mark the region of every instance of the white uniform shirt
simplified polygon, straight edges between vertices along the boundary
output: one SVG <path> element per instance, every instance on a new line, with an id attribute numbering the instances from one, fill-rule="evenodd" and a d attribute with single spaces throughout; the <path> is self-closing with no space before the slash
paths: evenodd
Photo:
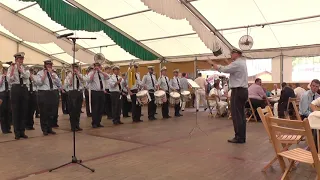
<path id="1" fill-rule="evenodd" d="M 149 73 L 147 73 L 147 74 L 143 76 L 142 83 L 142 85 L 147 87 L 148 90 L 155 90 L 158 83 L 156 79 L 156 77 L 153 73 L 152 75 Z M 152 82 L 153 79 L 153 84 Z"/>

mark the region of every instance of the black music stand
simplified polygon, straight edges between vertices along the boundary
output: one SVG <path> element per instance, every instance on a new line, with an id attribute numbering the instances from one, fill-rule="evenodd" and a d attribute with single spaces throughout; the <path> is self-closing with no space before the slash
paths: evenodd
<path id="1" fill-rule="evenodd" d="M 82 164 L 82 160 L 78 159 L 77 160 L 76 153 L 76 147 L 75 128 L 72 129 L 73 133 L 73 154 L 71 162 L 66 163 L 55 168 L 49 170 L 49 172 L 53 172 L 52 171 L 68 165 L 71 164 L 77 164 L 83 167 L 92 171 L 93 172 L 95 172 L 95 170 L 86 166 Z M 64 37 L 70 40 L 72 40 L 73 44 L 73 63 L 75 63 L 76 40 L 79 39 L 97 39 L 95 38 L 87 38 L 71 37 L 67 37 L 74 34 L 73 33 L 69 33 L 71 34 L 62 35 L 57 38 L 62 38 Z M 73 82 L 74 80 L 74 68 L 72 69 L 73 73 Z M 73 83 L 73 91 L 75 88 L 74 81 Z M 75 101 L 76 100 L 72 100 L 74 104 Z"/>

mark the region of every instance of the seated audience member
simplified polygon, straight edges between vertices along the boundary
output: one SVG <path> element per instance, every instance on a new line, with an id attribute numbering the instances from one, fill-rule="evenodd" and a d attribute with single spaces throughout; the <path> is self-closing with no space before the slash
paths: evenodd
<path id="1" fill-rule="evenodd" d="M 221 116 L 222 114 L 222 116 L 226 114 L 226 108 L 228 104 L 227 102 L 221 101 L 221 98 L 223 95 L 220 88 L 220 84 L 219 82 L 215 82 L 212 89 L 210 90 L 209 95 L 211 97 L 216 97 L 216 101 L 210 100 L 209 99 L 209 104 L 212 108 L 213 107 L 217 105 L 219 106 L 219 112 Z"/>
<path id="2" fill-rule="evenodd" d="M 295 94 L 292 88 L 287 85 L 287 83 L 283 82 L 282 85 L 282 89 L 280 98 L 278 102 L 278 116 L 281 118 L 285 118 L 284 112 L 288 109 L 287 108 L 288 102 L 290 97 L 293 98 L 295 98 Z M 293 107 L 291 103 L 289 107 L 290 112 L 287 113 L 292 113 Z"/>
<path id="3" fill-rule="evenodd" d="M 278 97 L 280 97 L 281 93 L 281 89 L 278 89 L 278 88 L 277 84 L 274 84 L 274 87 L 272 91 L 271 92 L 272 95 Z"/>
<path id="4" fill-rule="evenodd" d="M 262 83 L 260 78 L 257 78 L 255 81 L 255 83 L 251 85 L 248 89 L 248 96 L 251 102 L 253 108 L 255 112 L 257 119 L 260 120 L 260 116 L 258 114 L 257 109 L 258 107 L 265 108 L 267 102 L 268 102 L 265 91 L 263 89 L 261 85 Z M 249 105 L 246 106 L 249 107 Z"/>
<path id="5" fill-rule="evenodd" d="M 300 87 L 300 84 L 298 83 L 295 84 L 296 88 L 295 87 L 294 92 L 296 96 L 297 99 L 300 100 L 301 96 L 306 90 L 304 88 Z"/>
<path id="6" fill-rule="evenodd" d="M 312 101 L 320 97 L 320 95 L 316 92 L 319 90 L 320 82 L 318 79 L 315 79 L 311 81 L 310 85 L 310 89 L 301 95 L 299 105 L 299 114 L 300 114 L 302 119 L 307 118 L 311 112 L 310 105 Z"/>
<path id="7" fill-rule="evenodd" d="M 313 112 L 318 111 L 320 111 L 320 98 L 316 98 L 318 99 L 313 100 L 310 105 L 310 107 L 309 105 L 311 111 Z M 318 151 L 318 147 L 317 143 L 318 145 L 317 135 L 317 131 L 316 129 L 312 129 L 312 133 L 314 137 L 315 144 Z M 312 116 L 318 116 L 318 114 L 312 113 L 311 112 L 308 118 Z"/>

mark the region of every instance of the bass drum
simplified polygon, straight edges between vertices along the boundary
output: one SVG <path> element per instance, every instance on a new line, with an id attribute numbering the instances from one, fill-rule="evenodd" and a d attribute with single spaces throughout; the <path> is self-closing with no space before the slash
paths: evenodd
<path id="1" fill-rule="evenodd" d="M 167 102 L 166 94 L 165 91 L 161 90 L 159 90 L 154 93 L 155 99 L 155 103 L 157 106 L 161 106 L 163 103 Z"/>

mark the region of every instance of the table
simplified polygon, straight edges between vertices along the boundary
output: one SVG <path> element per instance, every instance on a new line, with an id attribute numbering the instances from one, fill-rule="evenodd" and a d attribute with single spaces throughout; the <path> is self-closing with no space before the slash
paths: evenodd
<path id="1" fill-rule="evenodd" d="M 311 113 L 308 117 L 309 122 L 311 129 L 316 129 L 317 131 L 317 139 L 318 153 L 319 155 L 320 149 L 320 141 L 319 137 L 320 125 L 320 111 L 315 111 Z"/>
<path id="2" fill-rule="evenodd" d="M 271 102 L 275 102 L 279 101 L 280 97 L 268 97 L 269 101 Z"/>

